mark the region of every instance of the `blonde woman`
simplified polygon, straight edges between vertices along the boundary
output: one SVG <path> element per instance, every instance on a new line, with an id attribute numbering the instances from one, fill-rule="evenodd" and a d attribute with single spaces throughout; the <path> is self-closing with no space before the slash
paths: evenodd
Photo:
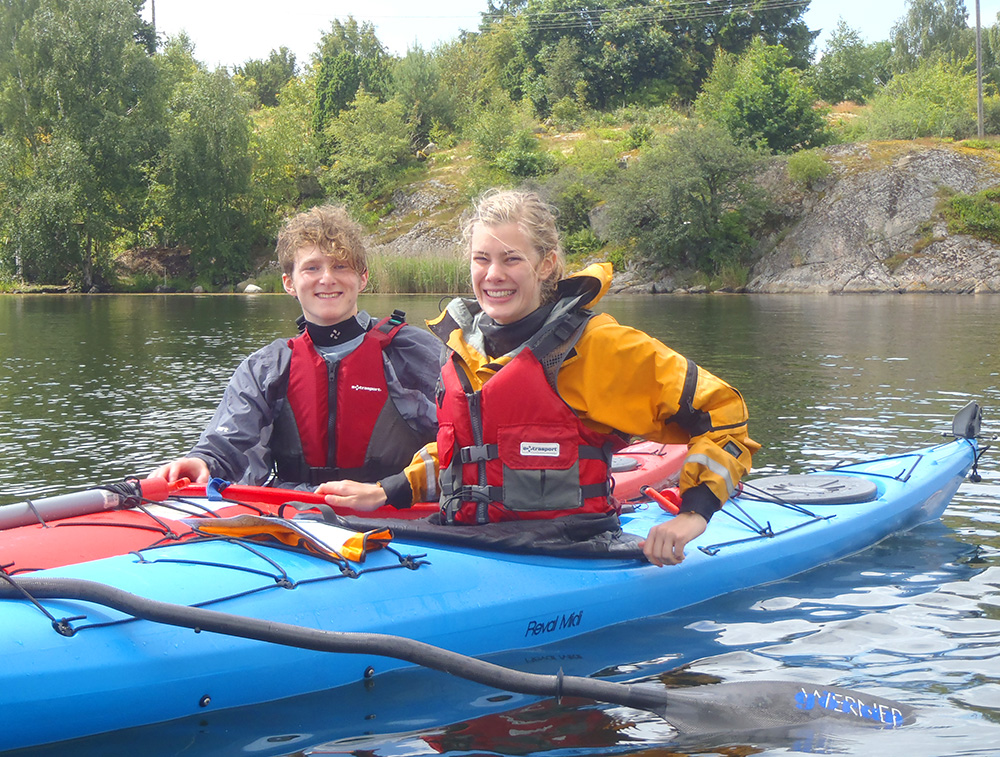
<path id="1" fill-rule="evenodd" d="M 687 542 L 704 532 L 710 518 L 734 492 L 759 446 L 748 437 L 746 404 L 735 389 L 650 336 L 589 310 L 610 287 L 611 265 L 598 263 L 565 279 L 563 256 L 553 213 L 535 193 L 502 190 L 488 194 L 478 203 L 465 228 L 474 299 L 455 299 L 428 327 L 448 348 L 438 395 L 439 429 L 436 442 L 420 451 L 406 470 L 373 486 L 341 482 L 318 487 L 331 504 L 371 510 L 385 503 L 404 508 L 414 501 L 439 500 L 444 523 L 469 524 L 613 512 L 616 506 L 609 486 L 611 454 L 632 437 L 690 445 L 680 478 L 681 514 L 653 528 L 641 545 L 647 560 L 658 566 L 681 562 Z"/>

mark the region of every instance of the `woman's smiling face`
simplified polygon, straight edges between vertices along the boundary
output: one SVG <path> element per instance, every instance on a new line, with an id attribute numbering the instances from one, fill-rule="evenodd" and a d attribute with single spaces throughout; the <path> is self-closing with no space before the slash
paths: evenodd
<path id="1" fill-rule="evenodd" d="M 470 245 L 472 286 L 476 298 L 485 313 L 499 324 L 513 323 L 528 315 L 540 306 L 542 297 L 541 282 L 552 273 L 552 255 L 541 256 L 531 245 L 527 237 L 514 222 L 492 227 L 478 222 L 472 230 Z"/>

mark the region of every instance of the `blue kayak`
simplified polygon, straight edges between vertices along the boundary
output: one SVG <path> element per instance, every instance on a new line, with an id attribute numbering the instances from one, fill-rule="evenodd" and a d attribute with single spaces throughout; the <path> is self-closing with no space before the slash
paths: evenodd
<path id="1" fill-rule="evenodd" d="M 673 516 L 649 502 L 621 515 L 624 551 L 574 556 L 501 551 L 480 543 L 440 543 L 430 530 L 396 533 L 385 547 L 369 549 L 362 560 L 347 561 L 316 552 L 315 544 L 330 544 L 343 525 L 310 521 L 307 529 L 314 546 L 293 546 L 246 537 L 217 536 L 0 580 L 0 706 L 4 719 L 0 749 L 13 749 L 288 698 L 352 683 L 413 664 L 367 649 L 332 653 L 289 645 L 238 637 L 241 617 L 323 631 L 399 635 L 474 657 L 537 646 L 641 618 L 664 614 L 720 595 L 794 575 L 867 548 L 890 535 L 939 517 L 977 460 L 976 424 L 956 423 L 955 439 L 932 447 L 814 473 L 752 479 L 687 549 L 687 559 L 678 566 L 657 568 L 637 558 L 631 533 L 644 536 L 651 526 Z M 150 614 L 73 589 L 78 585 L 152 601 L 157 610 Z M 198 613 L 208 610 L 236 617 L 229 626 L 199 632 Z"/>

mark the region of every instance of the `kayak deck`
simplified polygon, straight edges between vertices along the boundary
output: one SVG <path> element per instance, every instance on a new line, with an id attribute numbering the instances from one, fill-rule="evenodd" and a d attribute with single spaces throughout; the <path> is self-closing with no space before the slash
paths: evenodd
<path id="1" fill-rule="evenodd" d="M 295 503 L 304 508 L 324 503 L 323 497 L 310 492 L 235 484 L 222 489 L 218 496 L 207 498 L 205 485 L 190 485 L 162 502 L 147 502 L 138 507 L 93 512 L 0 530 L 0 561 L 14 575 L 133 552 L 187 540 L 195 536 L 187 519 L 225 518 L 243 514 L 276 515 L 283 504 Z M 614 458 L 615 495 L 622 501 L 641 500 L 640 489 L 645 486 L 661 489 L 676 482 L 687 451 L 686 445 L 641 442 L 622 449 Z M 403 511 L 385 507 L 374 513 L 356 513 L 362 515 L 396 519 L 422 518 L 437 510 L 436 503 L 420 503 Z"/>

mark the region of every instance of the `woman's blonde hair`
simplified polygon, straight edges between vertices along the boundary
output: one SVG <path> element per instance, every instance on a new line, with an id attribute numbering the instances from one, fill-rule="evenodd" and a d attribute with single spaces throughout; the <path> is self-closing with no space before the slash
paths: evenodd
<path id="1" fill-rule="evenodd" d="M 279 232 L 276 249 L 280 266 L 284 274 L 291 276 L 294 270 L 296 253 L 301 248 L 315 245 L 322 253 L 339 261 L 345 262 L 360 276 L 368 270 L 362 227 L 352 219 L 344 207 L 335 205 L 323 205 L 298 214 L 289 219 Z"/>
<path id="2" fill-rule="evenodd" d="M 555 299 L 556 285 L 565 273 L 565 258 L 556 224 L 556 211 L 535 192 L 516 190 L 490 190 L 477 201 L 472 212 L 468 215 L 463 227 L 463 237 L 466 248 L 471 252 L 471 241 L 473 230 L 477 224 L 493 227 L 514 223 L 528 240 L 541 263 L 550 253 L 555 263 L 549 276 L 540 282 L 542 304 L 547 304 Z"/>

